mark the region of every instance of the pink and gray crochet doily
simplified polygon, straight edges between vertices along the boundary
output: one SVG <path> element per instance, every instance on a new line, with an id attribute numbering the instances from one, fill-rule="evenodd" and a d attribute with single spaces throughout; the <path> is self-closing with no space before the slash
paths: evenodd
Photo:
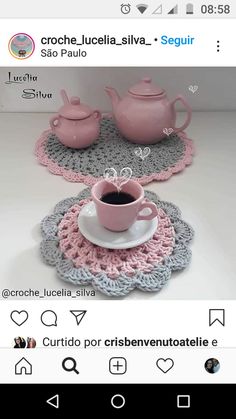
<path id="1" fill-rule="evenodd" d="M 78 285 L 91 285 L 97 290 L 109 296 L 114 297 L 124 296 L 136 288 L 145 291 L 159 291 L 171 277 L 171 273 L 186 268 L 191 259 L 191 252 L 189 245 L 193 237 L 193 230 L 187 223 L 182 220 L 180 210 L 172 203 L 160 201 L 155 193 L 145 190 L 145 198 L 157 203 L 159 223 L 156 231 L 152 239 L 145 243 L 132 249 L 120 250 L 110 250 L 96 246 L 83 237 L 78 228 L 77 218 L 83 206 L 91 200 L 90 188 L 86 188 L 76 197 L 65 199 L 57 204 L 52 215 L 45 217 L 41 223 L 41 229 L 43 237 L 41 244 L 41 256 L 46 263 L 55 267 L 58 276 L 65 281 Z"/>
<path id="2" fill-rule="evenodd" d="M 112 119 L 102 119 L 101 126 L 100 138 L 91 146 L 86 149 L 79 150 L 65 147 L 50 130 L 44 132 L 37 142 L 35 152 L 38 160 L 42 165 L 46 166 L 51 173 L 63 176 L 67 181 L 83 183 L 87 185 L 92 185 L 98 181 L 103 175 L 105 168 L 114 167 L 118 172 L 124 167 L 131 167 L 133 172 L 133 179 L 144 185 L 154 180 L 160 181 L 169 179 L 172 175 L 181 171 L 192 162 L 192 156 L 194 151 L 193 142 L 182 132 L 177 135 L 173 134 L 154 145 L 144 146 L 139 147 L 125 139 L 119 132 Z"/>

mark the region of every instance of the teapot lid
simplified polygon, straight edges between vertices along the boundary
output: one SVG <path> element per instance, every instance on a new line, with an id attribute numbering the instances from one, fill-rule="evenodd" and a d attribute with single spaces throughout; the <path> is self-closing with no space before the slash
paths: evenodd
<path id="1" fill-rule="evenodd" d="M 160 87 L 152 83 L 152 79 L 147 77 L 145 79 L 144 77 L 141 81 L 134 85 L 129 89 L 129 93 L 130 93 L 134 95 L 145 96 L 154 96 L 161 95 L 166 91 Z"/>
<path id="2" fill-rule="evenodd" d="M 67 119 L 76 120 L 81 120 L 86 118 L 90 116 L 93 112 L 93 110 L 88 106 L 80 102 L 80 98 L 78 97 L 73 97 L 69 100 L 67 95 L 65 91 L 63 89 L 61 92 L 62 99 L 63 97 L 64 106 L 62 106 L 59 110 L 59 114 L 63 117 Z"/>

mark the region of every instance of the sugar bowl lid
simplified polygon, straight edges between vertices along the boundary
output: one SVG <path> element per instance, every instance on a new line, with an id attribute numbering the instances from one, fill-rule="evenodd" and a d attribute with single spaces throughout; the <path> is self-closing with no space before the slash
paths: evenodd
<path id="1" fill-rule="evenodd" d="M 146 77 L 141 80 L 141 81 L 129 88 L 129 93 L 133 94 L 131 95 L 146 96 L 156 96 L 161 95 L 166 91 L 160 87 L 152 83 L 152 79 L 148 77 Z"/>
<path id="2" fill-rule="evenodd" d="M 59 110 L 59 114 L 63 117 L 67 119 L 76 120 L 81 120 L 86 118 L 90 116 L 93 112 L 93 110 L 88 106 L 80 102 L 80 98 L 78 97 L 71 97 L 69 101 L 69 99 L 64 89 L 63 91 L 62 89 L 61 94 L 64 104 Z"/>

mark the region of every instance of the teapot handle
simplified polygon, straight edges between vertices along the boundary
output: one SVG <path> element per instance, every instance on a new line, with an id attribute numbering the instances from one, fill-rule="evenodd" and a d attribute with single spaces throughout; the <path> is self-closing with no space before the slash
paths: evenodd
<path id="1" fill-rule="evenodd" d="M 101 112 L 99 110 L 95 110 L 93 113 L 94 118 L 98 120 L 101 120 L 102 116 Z"/>
<path id="2" fill-rule="evenodd" d="M 60 117 L 58 113 L 57 115 L 55 115 L 51 118 L 49 122 L 50 122 L 51 129 L 53 130 L 60 125 Z M 56 121 L 56 125 L 55 123 Z"/>
<path id="3" fill-rule="evenodd" d="M 175 133 L 177 133 L 181 131 L 185 130 L 190 123 L 192 114 L 192 110 L 191 108 L 185 99 L 182 95 L 179 95 L 171 102 L 171 106 L 175 107 L 174 106 L 175 104 L 178 100 L 181 101 L 186 109 L 187 113 L 187 115 L 186 119 L 184 123 L 181 127 L 177 128 L 178 127 L 173 127 Z"/>

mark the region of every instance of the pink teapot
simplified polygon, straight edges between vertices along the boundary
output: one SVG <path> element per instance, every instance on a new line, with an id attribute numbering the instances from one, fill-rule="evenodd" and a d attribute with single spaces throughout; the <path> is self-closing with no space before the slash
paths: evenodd
<path id="1" fill-rule="evenodd" d="M 100 131 L 101 112 L 97 110 L 94 111 L 86 105 L 81 103 L 79 97 L 73 97 L 69 100 L 68 96 L 64 90 L 62 90 L 61 94 L 64 104 L 64 106 L 60 108 L 58 114 L 52 117 L 50 121 L 50 125 L 52 130 L 56 135 L 62 144 L 68 147 L 79 149 L 88 147 L 95 142 L 99 135 Z"/>
<path id="2" fill-rule="evenodd" d="M 120 98 L 115 89 L 111 87 L 106 87 L 105 90 L 111 99 L 114 119 L 119 130 L 126 138 L 132 142 L 140 144 L 154 144 L 161 140 L 165 135 L 165 129 L 172 129 L 175 134 L 185 129 L 189 124 L 191 120 L 192 110 L 182 95 L 178 95 L 172 102 L 168 100 L 165 90 L 153 84 L 151 78 L 144 78 L 138 83 L 131 87 L 123 98 Z M 182 126 L 178 128 L 175 126 L 176 120 L 176 114 L 175 103 L 180 100 L 185 107 L 187 112 L 186 120 Z"/>

